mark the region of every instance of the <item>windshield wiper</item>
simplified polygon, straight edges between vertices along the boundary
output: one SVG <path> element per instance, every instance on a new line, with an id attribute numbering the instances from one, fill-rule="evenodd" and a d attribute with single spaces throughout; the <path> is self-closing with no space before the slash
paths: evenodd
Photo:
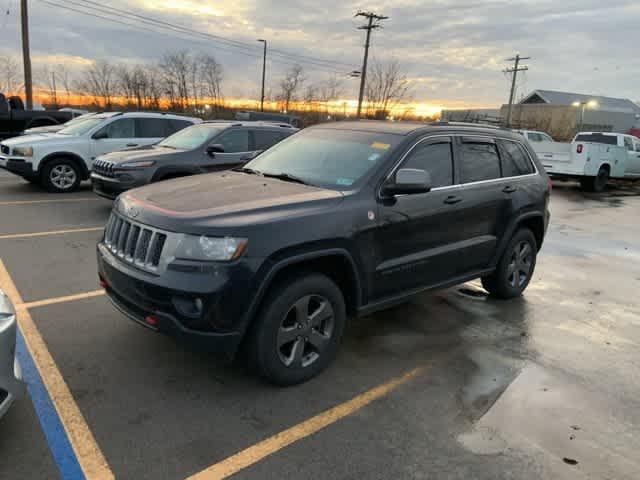
<path id="1" fill-rule="evenodd" d="M 263 176 L 270 178 L 274 178 L 286 181 L 303 184 L 304 185 L 312 185 L 304 180 L 298 177 L 288 173 L 283 172 L 278 174 L 268 173 L 263 173 Z"/>
<path id="2" fill-rule="evenodd" d="M 260 171 L 246 167 L 238 167 L 231 170 L 233 171 L 250 174 L 259 175 L 264 175 Z"/>

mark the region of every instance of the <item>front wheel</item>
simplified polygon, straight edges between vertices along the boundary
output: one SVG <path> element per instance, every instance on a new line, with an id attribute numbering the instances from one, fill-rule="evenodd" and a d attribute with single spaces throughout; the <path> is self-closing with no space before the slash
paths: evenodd
<path id="1" fill-rule="evenodd" d="M 42 172 L 42 183 L 48 191 L 55 193 L 66 193 L 75 191 L 79 187 L 81 180 L 81 172 L 77 165 L 74 161 L 67 159 L 56 159 L 46 165 Z"/>
<path id="2" fill-rule="evenodd" d="M 482 285 L 491 295 L 498 298 L 507 299 L 519 296 L 527 287 L 534 273 L 537 256 L 537 243 L 531 230 L 524 228 L 516 232 L 507 246 L 494 273 L 482 278 Z"/>
<path id="3" fill-rule="evenodd" d="M 270 291 L 259 316 L 252 328 L 247 346 L 250 363 L 254 370 L 269 382 L 283 386 L 295 385 L 311 379 L 325 369 L 335 358 L 346 321 L 346 312 L 344 298 L 340 290 L 333 281 L 324 275 L 315 273 L 309 273 L 295 276 L 278 284 Z"/>
<path id="4" fill-rule="evenodd" d="M 609 180 L 609 172 L 605 167 L 601 167 L 598 172 L 597 176 L 593 177 L 587 177 L 580 180 L 581 187 L 585 190 L 598 193 L 604 191 Z"/>

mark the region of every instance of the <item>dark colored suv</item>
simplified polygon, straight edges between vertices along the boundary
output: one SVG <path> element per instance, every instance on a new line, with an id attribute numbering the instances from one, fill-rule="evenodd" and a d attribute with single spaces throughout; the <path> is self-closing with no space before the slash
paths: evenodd
<path id="1" fill-rule="evenodd" d="M 364 315 L 395 304 L 420 291 L 454 285 L 479 277 L 492 296 L 505 299 L 520 295 L 530 281 L 549 221 L 550 182 L 534 153 L 521 136 L 505 130 L 448 124 L 423 125 L 364 121 L 329 124 L 306 129 L 270 149 L 239 170 L 175 180 L 127 192 L 118 198 L 98 249 L 99 279 L 117 308 L 145 327 L 186 339 L 232 357 L 241 346 L 256 370 L 271 382 L 284 385 L 305 381 L 321 371 L 334 359 L 348 316 Z"/>
<path id="2" fill-rule="evenodd" d="M 112 199 L 124 191 L 158 181 L 197 174 L 229 169 L 242 165 L 253 159 L 260 153 L 299 130 L 290 125 L 265 122 L 239 122 L 211 121 L 188 127 L 153 145 L 110 153 L 97 158 L 93 163 L 91 176 L 94 192 L 101 196 Z"/>

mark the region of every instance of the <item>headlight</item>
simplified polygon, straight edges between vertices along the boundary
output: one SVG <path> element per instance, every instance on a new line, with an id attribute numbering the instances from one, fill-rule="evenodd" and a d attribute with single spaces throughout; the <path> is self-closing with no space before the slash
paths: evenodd
<path id="1" fill-rule="evenodd" d="M 12 154 L 16 156 L 27 157 L 32 157 L 33 155 L 33 147 L 14 147 L 12 153 Z"/>
<path id="2" fill-rule="evenodd" d="M 156 161 L 138 161 L 136 162 L 129 162 L 120 164 L 116 166 L 116 168 L 120 167 L 127 168 L 141 168 L 150 167 L 154 165 Z"/>
<path id="3" fill-rule="evenodd" d="M 195 236 L 193 235 L 184 235 L 177 247 L 175 257 L 183 259 L 209 261 L 229 261 L 238 258 L 245 249 L 248 241 L 244 238 Z"/>

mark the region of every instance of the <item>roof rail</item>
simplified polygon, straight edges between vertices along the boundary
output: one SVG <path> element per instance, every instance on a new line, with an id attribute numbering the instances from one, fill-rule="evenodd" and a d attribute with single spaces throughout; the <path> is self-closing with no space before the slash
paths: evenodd
<path id="1" fill-rule="evenodd" d="M 478 123 L 464 122 L 437 121 L 435 122 L 431 122 L 427 125 L 436 126 L 462 126 L 484 128 L 489 128 L 499 130 L 505 130 L 506 128 L 501 126 L 489 124 L 482 124 Z"/>

